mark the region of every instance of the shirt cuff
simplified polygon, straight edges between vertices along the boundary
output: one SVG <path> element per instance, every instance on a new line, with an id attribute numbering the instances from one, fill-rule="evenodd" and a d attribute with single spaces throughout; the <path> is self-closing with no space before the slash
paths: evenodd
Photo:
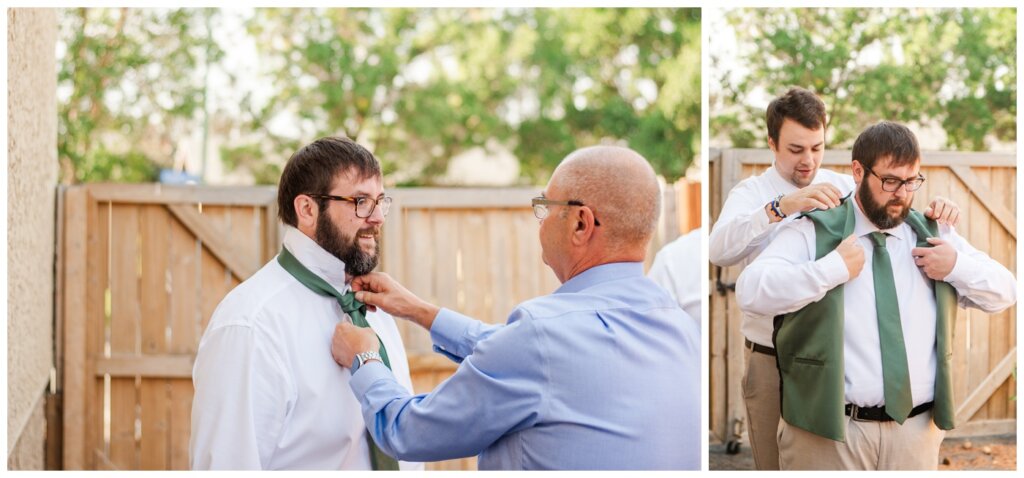
<path id="1" fill-rule="evenodd" d="M 949 283 L 955 287 L 962 287 L 967 286 L 967 282 L 981 273 L 978 263 L 971 257 L 967 254 L 964 254 L 958 250 L 956 259 L 952 269 L 942 281 Z"/>
<path id="2" fill-rule="evenodd" d="M 349 383 L 351 388 L 361 403 L 365 403 L 364 397 L 372 384 L 380 380 L 388 380 L 395 381 L 393 373 L 382 362 L 376 361 L 372 361 L 364 364 L 353 374 Z"/>
<path id="3" fill-rule="evenodd" d="M 830 290 L 850 280 L 849 271 L 842 257 L 838 251 L 834 250 L 816 262 L 823 277 L 828 290 Z"/>
<path id="4" fill-rule="evenodd" d="M 470 351 L 462 347 L 465 337 L 470 326 L 475 320 L 452 310 L 445 308 L 441 308 L 434 320 L 430 330 L 431 339 L 434 345 L 434 351 L 447 356 L 459 364 L 465 356 L 469 355 Z"/>

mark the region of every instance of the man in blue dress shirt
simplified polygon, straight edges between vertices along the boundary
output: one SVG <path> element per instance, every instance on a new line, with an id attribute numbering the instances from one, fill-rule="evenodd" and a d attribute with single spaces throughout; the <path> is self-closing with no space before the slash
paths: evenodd
<path id="1" fill-rule="evenodd" d="M 374 273 L 352 281 L 359 300 L 429 329 L 436 350 L 461 364 L 454 374 L 428 394 L 410 396 L 375 355 L 379 343 L 372 331 L 340 322 L 332 340 L 332 355 L 341 366 L 353 367 L 351 384 L 375 442 L 387 453 L 401 460 L 434 461 L 478 455 L 480 469 L 700 469 L 700 329 L 665 291 L 643 275 L 642 263 L 660 211 L 660 194 L 654 171 L 644 158 L 628 148 L 597 146 L 574 151 L 558 166 L 542 196 L 533 200 L 544 260 L 563 284 L 553 294 L 526 301 L 512 311 L 506 325 L 490 325 L 421 300 L 385 274 Z"/>

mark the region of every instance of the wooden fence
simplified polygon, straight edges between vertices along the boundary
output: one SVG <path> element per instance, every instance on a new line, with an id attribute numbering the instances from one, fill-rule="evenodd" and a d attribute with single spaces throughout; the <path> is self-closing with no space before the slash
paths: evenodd
<path id="1" fill-rule="evenodd" d="M 972 245 L 1016 272 L 1016 159 L 1012 154 L 925 152 L 921 172 L 927 179 L 915 196 L 913 208 L 924 211 L 933 196 L 946 196 L 961 207 L 961 222 L 957 229 Z M 958 311 L 954 332 L 954 378 L 957 428 L 947 436 L 963 436 L 1013 433 L 1016 429 L 1016 381 L 1012 373 L 1016 367 L 1016 306 L 997 314 L 988 314 L 974 309 Z M 722 268 L 712 265 L 709 269 L 710 278 L 709 423 L 713 442 L 746 442 L 745 413 L 741 391 L 741 380 L 744 371 L 743 338 L 740 332 L 741 314 L 736 304 L 732 287 L 740 272 L 739 266 Z M 709 200 L 711 224 L 715 222 L 729 191 L 742 179 L 762 172 L 772 164 L 773 156 L 769 150 L 712 150 L 710 157 L 710 181 Z M 826 151 L 823 167 L 850 174 L 850 151 Z"/>
<path id="2" fill-rule="evenodd" d="M 62 438 L 62 453 L 64 469 L 187 469 L 192 394 L 191 371 L 198 342 L 213 311 L 224 295 L 274 256 L 279 249 L 281 233 L 276 216 L 276 191 L 272 188 L 205 188 L 150 185 L 83 185 L 62 190 L 60 202 L 58 276 L 57 364 L 63 405 Z M 529 201 L 540 189 L 399 189 L 388 192 L 396 199 L 382 236 L 382 268 L 425 299 L 492 323 L 503 322 L 516 303 L 554 290 L 559 282 L 541 260 L 537 226 Z M 661 246 L 700 223 L 699 186 L 681 182 L 665 188 L 663 216 L 647 262 Z M 408 351 L 415 391 L 428 392 L 455 371 L 455 365 L 431 352 L 428 333 L 403 321 L 397 321 Z M 475 458 L 427 464 L 429 469 L 474 469 Z"/>

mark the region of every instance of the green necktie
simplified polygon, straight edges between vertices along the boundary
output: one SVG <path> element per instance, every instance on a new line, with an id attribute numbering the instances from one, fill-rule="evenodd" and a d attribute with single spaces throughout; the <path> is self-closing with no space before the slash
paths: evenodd
<path id="1" fill-rule="evenodd" d="M 877 317 L 882 359 L 885 408 L 886 413 L 897 422 L 901 424 L 905 421 L 913 407 L 909 371 L 891 262 L 886 247 L 886 234 L 877 231 L 870 234 L 870 238 L 874 245 L 872 264 Z"/>
<path id="2" fill-rule="evenodd" d="M 366 305 L 355 299 L 355 294 L 351 291 L 345 294 L 341 294 L 332 286 L 323 279 L 302 265 L 285 247 L 278 256 L 278 263 L 302 284 L 317 294 L 336 297 L 343 311 L 350 316 L 354 325 L 365 328 L 370 327 L 365 317 L 366 311 Z M 367 439 L 370 445 L 370 455 L 372 470 L 399 470 L 398 462 L 393 458 L 385 454 L 376 444 L 371 435 L 367 431 Z M 377 337 L 380 344 L 379 353 L 385 366 L 391 368 L 389 360 L 384 345 Z"/>

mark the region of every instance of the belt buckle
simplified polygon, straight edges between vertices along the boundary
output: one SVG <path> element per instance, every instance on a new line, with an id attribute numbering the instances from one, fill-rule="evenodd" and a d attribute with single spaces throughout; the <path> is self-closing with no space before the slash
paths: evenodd
<path id="1" fill-rule="evenodd" d="M 858 414 L 860 407 L 854 404 L 851 404 L 851 410 L 850 414 L 852 421 L 865 422 L 870 420 L 859 418 Z"/>

